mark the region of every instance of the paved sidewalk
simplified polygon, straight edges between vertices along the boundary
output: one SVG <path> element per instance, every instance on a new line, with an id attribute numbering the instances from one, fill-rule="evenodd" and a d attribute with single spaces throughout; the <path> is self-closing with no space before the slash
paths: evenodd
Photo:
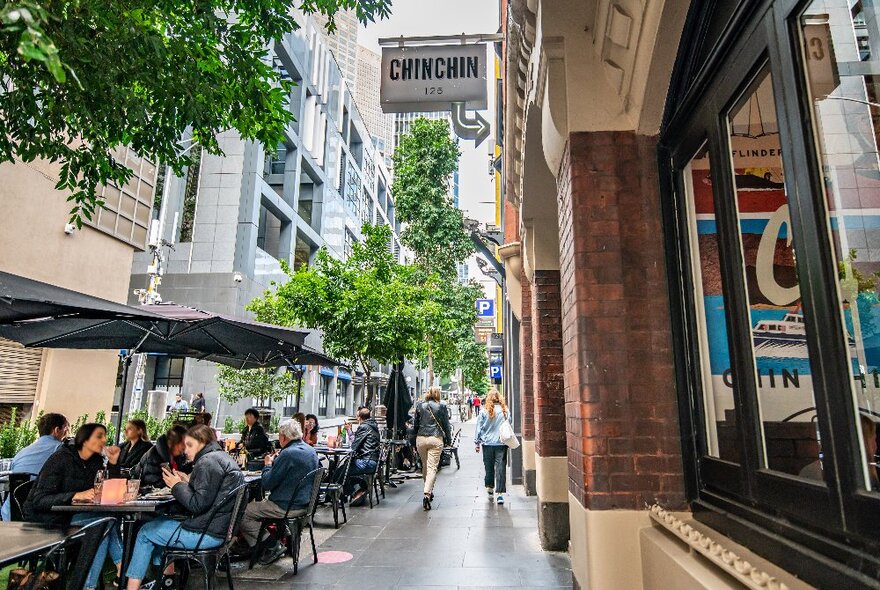
<path id="1" fill-rule="evenodd" d="M 343 563 L 312 563 L 310 548 L 304 544 L 298 576 L 293 576 L 291 560 L 285 559 L 270 567 L 258 568 L 249 572 L 236 572 L 236 590 L 307 586 L 316 589 L 427 589 L 484 588 L 488 589 L 571 588 L 570 562 L 566 553 L 542 552 L 538 543 L 536 499 L 524 497 L 521 486 L 511 487 L 503 507 L 487 501 L 482 480 L 482 458 L 473 451 L 474 420 L 462 426 L 461 469 L 457 471 L 454 463 L 441 471 L 436 484 L 433 510 L 426 512 L 421 507 L 422 480 L 409 480 L 395 489 L 388 489 L 386 498 L 376 508 L 350 508 L 349 522 L 318 545 L 319 552 L 337 551 L 351 553 L 352 559 Z"/>

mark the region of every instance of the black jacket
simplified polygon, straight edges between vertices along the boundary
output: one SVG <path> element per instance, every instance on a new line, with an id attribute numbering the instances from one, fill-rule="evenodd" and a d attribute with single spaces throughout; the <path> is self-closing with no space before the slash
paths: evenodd
<path id="1" fill-rule="evenodd" d="M 359 425 L 355 433 L 352 445 L 352 456 L 356 459 L 366 459 L 378 461 L 380 449 L 380 437 L 378 424 L 374 419 L 370 418 Z"/>
<path id="2" fill-rule="evenodd" d="M 40 472 L 35 484 L 22 507 L 25 521 L 56 524 L 68 524 L 71 514 L 51 512 L 53 505 L 70 505 L 76 493 L 92 488 L 95 484 L 96 474 L 103 469 L 104 461 L 102 455 L 94 455 L 87 460 L 83 460 L 73 445 L 65 444 L 49 457 Z M 108 464 L 108 470 L 111 476 L 118 476 L 118 467 Z"/>
<path id="3" fill-rule="evenodd" d="M 157 438 L 155 445 L 143 455 L 137 466 L 133 471 L 132 476 L 141 480 L 141 486 L 160 487 L 164 487 L 165 485 L 163 480 L 161 467 L 162 463 L 171 463 L 171 459 L 167 441 L 167 436 L 163 434 Z M 180 455 L 174 459 L 179 471 L 187 473 L 191 470 L 191 465 L 186 463 L 186 459 L 184 455 Z"/>
<path id="4" fill-rule="evenodd" d="M 417 436 L 438 437 L 443 439 L 445 445 L 449 445 L 451 441 L 450 436 L 450 426 L 447 405 L 432 401 L 419 401 L 416 406 L 415 412 L 414 429 L 416 430 Z"/>
<path id="5" fill-rule="evenodd" d="M 196 533 L 207 529 L 208 534 L 218 538 L 225 538 L 234 507 L 234 499 L 229 502 L 209 519 L 211 510 L 232 491 L 244 482 L 244 475 L 235 460 L 222 449 L 218 443 L 212 442 L 205 446 L 192 463 L 193 468 L 189 483 L 179 483 L 172 488 L 172 495 L 190 515 L 182 524 L 182 528 Z"/>
<path id="6" fill-rule="evenodd" d="M 271 449 L 271 444 L 267 436 L 263 427 L 259 422 L 255 422 L 253 426 L 249 429 L 246 427 L 241 434 L 241 441 L 248 453 L 253 456 L 258 456 L 263 455 Z"/>
<path id="7" fill-rule="evenodd" d="M 150 441 L 139 440 L 133 444 L 128 441 L 120 445 L 121 451 L 117 466 L 121 469 L 131 469 L 137 467 L 141 459 L 153 446 Z"/>

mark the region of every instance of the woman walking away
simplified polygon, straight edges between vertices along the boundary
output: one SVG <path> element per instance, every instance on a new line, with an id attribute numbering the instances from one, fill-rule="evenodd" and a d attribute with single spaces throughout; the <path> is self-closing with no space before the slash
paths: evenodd
<path id="1" fill-rule="evenodd" d="M 433 488 L 444 445 L 450 443 L 450 427 L 447 407 L 440 403 L 440 387 L 429 387 L 424 400 L 417 402 L 414 421 L 414 429 L 417 435 L 416 440 L 417 449 L 421 460 L 424 483 L 424 490 L 423 507 L 426 511 L 431 509 L 431 503 L 434 497 Z"/>
<path id="2" fill-rule="evenodd" d="M 170 488 L 173 496 L 189 515 L 184 521 L 162 516 L 148 522 L 138 531 L 131 560 L 127 571 L 128 579 L 128 590 L 139 590 L 151 561 L 158 566 L 162 548 L 169 547 L 191 549 L 208 549 L 218 547 L 223 544 L 234 508 L 234 500 L 218 508 L 212 519 L 210 514 L 214 507 L 244 482 L 243 474 L 236 462 L 216 442 L 213 430 L 201 424 L 189 429 L 185 436 L 185 451 L 187 458 L 194 464 L 191 476 L 163 467 L 163 482 Z M 206 532 L 199 546 L 202 531 Z"/>
<path id="3" fill-rule="evenodd" d="M 507 420 L 508 410 L 503 398 L 496 388 L 492 388 L 488 393 L 485 404 L 485 411 L 478 415 L 475 437 L 476 450 L 479 454 L 482 445 L 485 474 L 484 482 L 490 502 L 495 497 L 497 504 L 502 505 L 504 501 L 503 495 L 506 491 L 506 473 L 507 447 L 500 437 L 500 427 Z"/>

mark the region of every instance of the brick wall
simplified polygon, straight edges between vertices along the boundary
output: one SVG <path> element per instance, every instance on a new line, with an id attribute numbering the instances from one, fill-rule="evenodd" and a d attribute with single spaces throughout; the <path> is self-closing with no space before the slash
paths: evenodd
<path id="1" fill-rule="evenodd" d="M 565 411 L 563 369 L 562 326 L 560 288 L 560 272 L 556 270 L 536 270 L 531 288 L 532 318 L 533 386 L 536 453 L 541 457 L 566 456 Z"/>
<path id="2" fill-rule="evenodd" d="M 629 132 L 572 133 L 558 178 L 562 319 L 570 490 L 587 509 L 640 509 L 656 500 L 671 508 L 685 505 L 671 344 L 656 161 L 656 139 Z"/>
<path id="3" fill-rule="evenodd" d="M 522 437 L 527 440 L 534 440 L 535 436 L 534 415 L 534 400 L 533 389 L 534 361 L 532 351 L 532 308 L 531 285 L 526 277 L 522 276 L 521 280 L 522 302 L 522 316 L 520 326 L 520 361 L 522 424 Z"/>

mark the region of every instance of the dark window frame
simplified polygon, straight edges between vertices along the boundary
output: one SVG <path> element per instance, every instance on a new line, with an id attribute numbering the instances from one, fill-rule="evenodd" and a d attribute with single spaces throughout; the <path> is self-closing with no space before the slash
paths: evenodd
<path id="1" fill-rule="evenodd" d="M 321 381 L 318 398 L 318 416 L 327 417 L 330 385 L 332 378 L 321 374 Z"/>
<path id="2" fill-rule="evenodd" d="M 864 492 L 860 444 L 849 386 L 848 355 L 840 314 L 825 311 L 838 309 L 837 269 L 827 223 L 820 164 L 813 135 L 813 115 L 806 89 L 797 18 L 811 0 L 742 0 L 718 39 L 703 40 L 715 2 L 694 3 L 679 53 L 658 153 L 670 285 L 671 305 L 687 491 L 696 517 L 816 585 L 834 587 L 880 587 L 876 581 L 880 576 L 880 494 Z M 828 485 L 824 486 L 760 467 L 761 435 L 739 237 L 726 116 L 766 63 L 773 80 L 794 243 L 811 359 L 815 397 Z M 734 392 L 739 432 L 740 464 L 707 456 L 700 355 L 697 342 L 688 218 L 682 171 L 704 143 L 709 143 L 723 288 L 727 304 L 731 366 L 737 375 Z M 704 52 L 705 60 L 695 66 L 694 51 Z"/>

